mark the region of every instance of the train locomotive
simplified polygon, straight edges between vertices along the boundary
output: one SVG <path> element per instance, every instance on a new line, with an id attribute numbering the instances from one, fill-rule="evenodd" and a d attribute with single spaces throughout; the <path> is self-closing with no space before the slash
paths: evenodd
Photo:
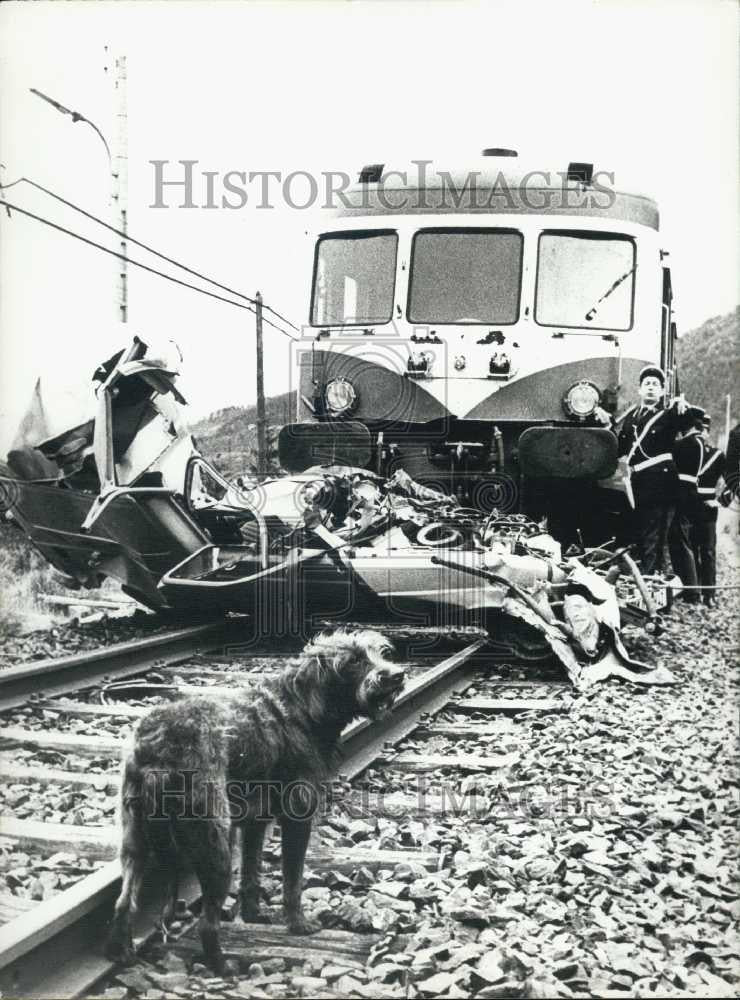
<path id="1" fill-rule="evenodd" d="M 413 161 L 412 169 L 396 170 L 382 163 L 365 166 L 315 238 L 309 322 L 295 351 L 295 420 L 282 429 L 279 442 L 281 464 L 293 473 L 322 461 L 342 461 L 389 477 L 400 467 L 417 480 L 456 496 L 463 506 L 549 516 L 551 530 L 567 540 L 578 527 L 596 544 L 613 534 L 626 505 L 619 484 L 616 436 L 598 415 L 616 418 L 633 402 L 640 368 L 658 361 L 668 375 L 667 392 L 676 388 L 670 266 L 661 243 L 658 206 L 650 197 L 613 189 L 613 176 L 595 171 L 592 164 L 571 162 L 557 171 L 524 171 L 513 150 L 488 149 L 472 170 L 454 172 L 432 169 L 429 161 Z"/>
<path id="2" fill-rule="evenodd" d="M 600 548 L 625 500 L 616 489 L 617 445 L 613 419 L 630 401 L 628 393 L 644 363 L 660 359 L 675 390 L 670 273 L 659 245 L 657 208 L 652 200 L 599 185 L 591 164 L 572 164 L 554 181 L 512 171 L 509 150 L 489 150 L 482 170 L 466 174 L 437 173 L 415 182 L 378 164 L 367 168 L 315 242 L 310 322 L 294 345 L 296 418 L 279 430 L 281 476 L 231 483 L 201 453 L 190 431 L 178 380 L 182 357 L 170 342 L 161 346 L 137 337 L 96 368 L 78 421 L 53 435 L 32 405 L 19 431 L 23 440 L 0 469 L 0 508 L 74 587 L 96 587 L 108 576 L 149 609 L 193 616 L 247 613 L 258 634 L 284 634 L 326 619 L 411 621 L 445 629 L 477 623 L 509 649 L 559 657 L 575 684 L 624 670 L 648 684 L 672 680 L 630 660 L 619 641 L 620 613 L 655 624 L 657 612 L 639 571 L 623 550 Z M 632 576 L 646 610 L 616 593 L 620 573 Z M 582 534 L 579 551 L 566 549 L 569 516 Z"/>

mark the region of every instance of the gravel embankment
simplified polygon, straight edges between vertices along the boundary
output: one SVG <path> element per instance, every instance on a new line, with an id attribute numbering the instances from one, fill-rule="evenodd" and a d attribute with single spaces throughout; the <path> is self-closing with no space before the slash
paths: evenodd
<path id="1" fill-rule="evenodd" d="M 74 619 L 47 629 L 42 629 L 21 634 L 4 634 L 0 630 L 0 669 L 36 660 L 52 659 L 98 649 L 107 645 L 148 637 L 174 628 L 172 623 L 163 623 L 161 619 L 137 609 L 132 615 L 106 616 L 95 622 L 80 623 Z"/>
<path id="2" fill-rule="evenodd" d="M 313 836 L 315 845 L 433 852 L 440 862 L 429 871 L 412 862 L 379 870 L 307 872 L 304 900 L 307 911 L 326 927 L 384 935 L 363 968 L 350 968 L 337 959 L 250 958 L 247 940 L 232 975 L 223 979 L 155 944 L 133 968 L 119 971 L 94 994 L 112 1000 L 197 995 L 213 1000 L 306 997 L 734 997 L 740 993 L 737 924 L 740 914 L 736 832 L 740 815 L 737 739 L 737 591 L 723 591 L 718 609 L 678 607 L 659 639 L 628 628 L 624 634 L 633 657 L 671 669 L 680 682 L 672 688 L 644 688 L 612 680 L 573 698 L 569 715 L 528 715 L 501 724 L 501 734 L 491 738 L 412 737 L 399 748 L 406 754 L 514 755 L 507 779 L 472 764 L 464 769 L 439 768 L 422 776 L 393 765 L 393 753 L 366 773 L 335 805 Z M 97 827 L 113 822 L 116 798 L 104 777 L 117 769 L 116 761 L 17 747 L 1 754 L 16 763 L 100 773 L 99 787 L 6 784 L 0 793 L 0 810 L 13 816 Z M 66 852 L 49 857 L 18 850 L 0 836 L 0 892 L 34 902 L 59 893 L 101 864 Z M 122 737 L 130 719 L 60 719 L 41 706 L 15 713 L 8 723 Z M 412 794 L 417 801 L 448 791 L 462 807 L 458 815 L 383 815 L 371 806 L 378 792 Z M 281 887 L 274 843 L 266 850 L 265 911 L 279 923 Z M 89 627 L 66 626 L 36 658 L 69 652 L 68 636 L 81 630 L 94 647 L 102 641 Z M 471 718 L 448 709 L 440 718 L 463 723 Z M 733 585 L 738 577 L 725 564 L 720 582 Z M 116 634 L 101 622 L 106 641 L 121 641 L 117 619 Z M 237 672 L 240 664 L 225 659 L 217 668 Z M 524 679 L 517 665 L 508 680 Z M 487 695 L 485 680 L 474 690 Z"/>
<path id="3" fill-rule="evenodd" d="M 109 998 L 202 995 L 214 999 L 281 997 L 735 997 L 740 990 L 737 926 L 740 910 L 737 856 L 738 800 L 736 591 L 725 591 L 718 609 L 677 609 L 659 639 L 631 634 L 632 655 L 670 668 L 680 681 L 674 688 L 644 688 L 611 680 L 574 699 L 570 714 L 526 717 L 502 734 L 495 750 L 518 754 L 508 785 L 486 773 L 425 775 L 427 792 L 451 786 L 458 798 L 462 788 L 484 798 L 491 809 L 483 819 L 473 813 L 422 819 L 358 814 L 350 809 L 359 792 L 337 805 L 321 831 L 321 840 L 343 847 L 432 849 L 442 857 L 438 872 L 405 865 L 379 872 L 307 873 L 305 907 L 327 927 L 384 934 L 363 970 L 343 968 L 340 960 L 288 962 L 283 958 L 252 962 L 246 940 L 237 975 L 222 979 L 157 945 L 137 965 L 116 975 L 99 995 Z M 418 791 L 419 776 L 391 768 L 367 772 L 362 784 L 368 790 Z M 491 753 L 491 741 L 451 742 L 439 737 L 434 743 L 408 740 L 404 751 Z M 279 921 L 280 882 L 270 853 L 265 887 L 271 913 Z M 725 569 L 723 582 L 736 579 Z"/>
<path id="4" fill-rule="evenodd" d="M 34 852 L 13 849 L 4 845 L 0 857 L 0 893 L 13 895 L 23 900 L 39 902 L 49 898 L 70 887 L 103 865 L 105 861 L 91 860 L 71 852 L 62 852 L 46 857 Z"/>

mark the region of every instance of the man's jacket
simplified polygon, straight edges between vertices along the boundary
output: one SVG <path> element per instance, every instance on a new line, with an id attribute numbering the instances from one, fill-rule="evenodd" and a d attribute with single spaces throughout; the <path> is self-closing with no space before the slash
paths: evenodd
<path id="1" fill-rule="evenodd" d="M 703 457 L 697 476 L 697 489 L 699 501 L 699 520 L 714 520 L 717 516 L 719 503 L 716 497 L 716 489 L 719 479 L 725 475 L 726 467 L 725 455 L 721 450 L 703 442 Z"/>
<path id="2" fill-rule="evenodd" d="M 737 424 L 730 432 L 727 447 L 725 474 L 726 488 L 730 495 L 740 498 L 740 424 Z"/>
<path id="3" fill-rule="evenodd" d="M 701 507 L 698 490 L 698 478 L 704 458 L 704 443 L 698 431 L 692 431 L 674 445 L 673 452 L 674 460 L 678 476 L 678 503 L 681 510 L 692 519 L 698 518 Z"/>
<path id="4" fill-rule="evenodd" d="M 673 453 L 677 435 L 691 426 L 701 411 L 689 406 L 683 415 L 678 415 L 676 402 L 670 408 L 639 406 L 631 407 L 623 416 L 618 433 L 618 455 L 627 457 L 636 504 L 651 505 L 677 502 L 679 481 Z"/>

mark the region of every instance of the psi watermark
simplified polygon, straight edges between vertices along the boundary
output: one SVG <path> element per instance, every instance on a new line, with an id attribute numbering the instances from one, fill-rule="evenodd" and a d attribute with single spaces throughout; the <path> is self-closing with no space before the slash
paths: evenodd
<path id="1" fill-rule="evenodd" d="M 12 511 L 20 498 L 20 487 L 17 481 L 8 477 L 0 476 L 0 516 Z"/>

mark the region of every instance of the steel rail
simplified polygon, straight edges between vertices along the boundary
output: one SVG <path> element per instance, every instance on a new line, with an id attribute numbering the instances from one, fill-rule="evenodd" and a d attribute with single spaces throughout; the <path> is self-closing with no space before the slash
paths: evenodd
<path id="1" fill-rule="evenodd" d="M 241 624 L 237 619 L 182 628 L 153 636 L 137 639 L 66 657 L 23 663 L 0 671 L 0 712 L 21 706 L 33 696 L 67 694 L 94 685 L 107 677 L 125 677 L 154 667 L 175 663 L 196 653 L 214 649 L 228 640 L 236 641 Z"/>
<path id="2" fill-rule="evenodd" d="M 22 915 L 0 929 L 0 990 L 4 996 L 23 996 L 25 1000 L 47 999 L 64 1000 L 84 995 L 115 968 L 103 952 L 113 905 L 120 889 L 120 864 L 113 861 L 45 903 Z M 411 682 L 396 701 L 393 712 L 380 723 L 363 721 L 350 725 L 341 737 L 344 756 L 341 772 L 355 776 L 378 756 L 388 741 L 397 742 L 415 728 L 422 716 L 441 710 L 454 693 L 470 685 L 475 678 L 474 657 L 486 648 L 487 640 L 481 637 Z M 135 938 L 149 940 L 155 933 L 165 887 L 162 872 L 154 872 L 147 881 L 135 924 Z M 199 886 L 193 875 L 181 882 L 180 895 L 191 903 L 199 898 Z"/>
<path id="3" fill-rule="evenodd" d="M 408 685 L 396 701 L 392 713 L 379 725 L 366 719 L 353 724 L 342 734 L 342 748 L 345 755 L 340 769 L 350 778 L 355 777 L 379 756 L 386 742 L 398 742 L 416 728 L 422 714 L 434 714 L 448 703 L 452 695 L 470 685 L 478 672 L 473 660 L 488 644 L 488 639 L 480 638 L 452 655 L 430 670 L 426 671 Z"/>

